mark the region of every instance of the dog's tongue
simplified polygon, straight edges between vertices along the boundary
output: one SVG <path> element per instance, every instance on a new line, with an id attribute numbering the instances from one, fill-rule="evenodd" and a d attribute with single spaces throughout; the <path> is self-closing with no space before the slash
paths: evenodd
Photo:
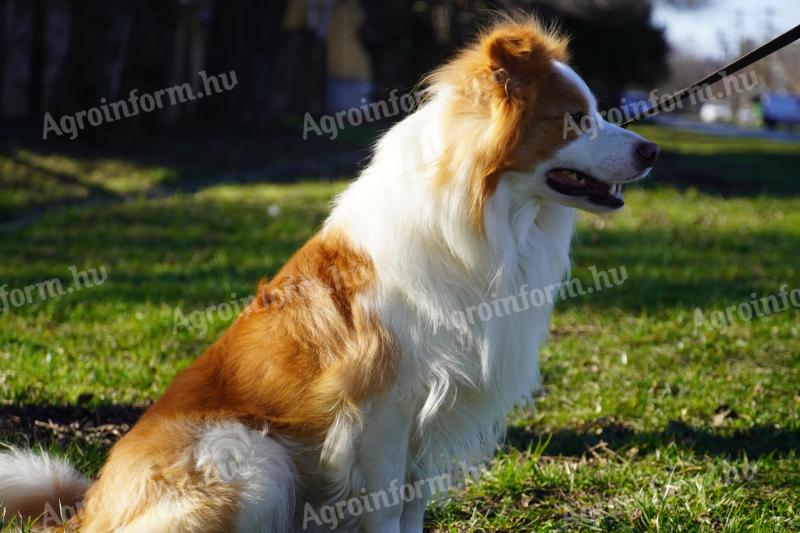
<path id="1" fill-rule="evenodd" d="M 609 190 L 609 185 L 588 176 L 568 170 L 563 170 L 559 169 L 548 172 L 548 177 L 563 184 L 574 190 L 594 190 L 607 193 Z"/>

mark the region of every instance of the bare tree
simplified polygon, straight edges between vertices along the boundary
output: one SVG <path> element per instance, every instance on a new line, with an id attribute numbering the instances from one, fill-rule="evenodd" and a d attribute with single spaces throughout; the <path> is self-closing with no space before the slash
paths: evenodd
<path id="1" fill-rule="evenodd" d="M 0 49 L 5 50 L 2 95 L 2 114 L 4 118 L 21 118 L 27 116 L 30 112 L 31 101 L 29 90 L 33 78 L 32 69 L 34 13 L 33 4 L 22 0 L 5 0 L 4 5 L 4 41 Z"/>

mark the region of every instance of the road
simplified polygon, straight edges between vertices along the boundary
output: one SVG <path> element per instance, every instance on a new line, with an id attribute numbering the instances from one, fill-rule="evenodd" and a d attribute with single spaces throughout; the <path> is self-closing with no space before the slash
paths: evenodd
<path id="1" fill-rule="evenodd" d="M 658 124 L 669 127 L 714 135 L 734 137 L 761 138 L 769 139 L 777 141 L 800 141 L 800 132 L 784 130 L 772 131 L 767 129 L 753 128 L 746 128 L 728 124 L 716 123 L 707 124 L 696 120 L 675 115 L 660 115 L 653 120 Z"/>

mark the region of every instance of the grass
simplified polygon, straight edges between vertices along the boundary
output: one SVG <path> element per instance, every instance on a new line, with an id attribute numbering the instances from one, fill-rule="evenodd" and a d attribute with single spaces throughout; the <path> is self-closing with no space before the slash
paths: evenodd
<path id="1" fill-rule="evenodd" d="M 642 124 L 634 129 L 666 148 L 658 164 L 658 175 L 661 183 L 667 183 L 682 189 L 697 186 L 729 196 L 751 196 L 758 193 L 777 194 L 793 194 L 798 191 L 796 167 L 798 160 L 798 142 L 777 142 L 761 138 L 721 137 Z"/>
<path id="2" fill-rule="evenodd" d="M 731 305 L 776 293 L 783 284 L 800 289 L 800 198 L 788 193 L 800 159 L 799 145 L 711 138 L 643 127 L 666 148 L 667 164 L 647 186 L 629 190 L 625 211 L 610 217 L 583 216 L 574 248 L 573 275 L 592 286 L 591 266 L 601 270 L 624 267 L 628 279 L 621 285 L 560 302 L 552 322 L 553 338 L 541 354 L 546 394 L 512 417 L 508 438 L 483 479 L 429 510 L 427 525 L 429 531 L 800 531 L 800 310 L 795 307 L 750 321 L 737 320 L 720 329 L 697 323 L 698 311 L 707 318 Z M 104 283 L 5 310 L 0 320 L 0 441 L 43 447 L 68 458 L 88 474 L 96 474 L 109 445 L 230 322 L 215 312 L 210 320 L 196 321 L 207 308 L 251 294 L 259 277 L 273 274 L 326 217 L 330 199 L 345 183 L 310 180 L 292 185 L 222 184 L 156 198 L 134 193 L 127 202 L 47 210 L 35 223 L 0 233 L 0 284 L 16 290 L 58 277 L 64 290 L 75 287 L 70 267 L 83 271 L 107 269 Z M 168 165 L 159 169 L 122 159 L 115 163 L 120 181 L 96 180 L 97 186 L 145 189 L 176 170 Z M 764 182 L 761 191 L 718 188 L 708 180 L 676 187 L 669 168 L 693 169 L 707 157 L 718 162 L 713 171 L 729 185 L 744 180 Z M 85 160 L 29 151 L 37 166 L 84 168 Z M 748 176 L 737 166 L 739 156 L 760 172 Z M 21 154 L 8 150 L 0 156 L 0 166 Z M 60 201 L 62 193 L 55 192 L 44 203 Z M 124 176 L 145 176 L 126 183 Z"/>
<path id="3" fill-rule="evenodd" d="M 277 130 L 272 137 L 230 137 L 225 135 L 189 134 L 174 139 L 156 137 L 145 140 L 129 140 L 124 137 L 110 136 L 90 145 L 61 141 L 43 143 L 0 137 L 0 224 L 31 218 L 51 208 L 77 205 L 118 203 L 185 192 L 192 192 L 209 184 L 227 181 L 239 182 L 256 181 L 293 181 L 300 175 L 311 172 L 323 176 L 341 176 L 351 172 L 354 162 L 366 156 L 368 147 L 377 129 L 363 131 L 353 130 L 335 141 L 313 136 L 302 142 L 302 130 L 286 127 Z"/>

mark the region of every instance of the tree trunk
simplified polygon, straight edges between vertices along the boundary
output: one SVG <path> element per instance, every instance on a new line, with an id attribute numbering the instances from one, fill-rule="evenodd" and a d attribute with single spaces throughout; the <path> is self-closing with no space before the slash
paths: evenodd
<path id="1" fill-rule="evenodd" d="M 71 3 L 63 0 L 45 0 L 45 29 L 44 33 L 45 61 L 42 74 L 42 87 L 41 100 L 42 112 L 49 111 L 53 96 L 57 90 L 56 83 L 65 61 L 70 39 L 71 27 Z"/>
<path id="2" fill-rule="evenodd" d="M 122 89 L 120 97 L 127 98 L 132 89 L 137 89 L 139 94 L 148 93 L 174 85 L 173 78 L 177 79 L 173 70 L 175 40 L 174 36 L 180 19 L 180 4 L 175 0 L 139 0 L 133 13 L 131 24 L 131 36 L 127 60 L 121 79 Z M 165 110 L 144 114 L 134 120 L 130 119 L 124 122 L 124 129 L 128 130 L 140 128 L 151 134 L 159 133 L 171 124 L 173 109 L 169 108 Z"/>
<path id="3" fill-rule="evenodd" d="M 5 56 L 2 93 L 2 110 L 3 118 L 10 119 L 23 119 L 31 114 L 30 88 L 32 80 L 33 30 L 33 5 L 25 0 L 6 0 L 4 14 L 5 38 L 2 49 L 6 51 Z"/>
<path id="4" fill-rule="evenodd" d="M 69 114 L 99 106 L 103 97 L 110 101 L 119 98 L 123 70 L 127 56 L 132 16 L 129 0 L 73 0 L 72 29 L 67 54 L 57 82 L 58 89 L 53 98 L 54 111 Z M 85 128 L 80 137 L 97 137 L 97 128 Z"/>
<path id="5" fill-rule="evenodd" d="M 277 54 L 283 40 L 281 29 L 287 4 L 286 0 L 245 0 L 235 3 L 215 2 L 208 41 L 207 74 L 214 75 L 235 71 L 238 84 L 233 90 L 215 95 L 203 102 L 204 115 L 209 114 L 217 120 L 225 123 L 261 129 L 265 128 L 273 114 L 272 92 Z"/>

